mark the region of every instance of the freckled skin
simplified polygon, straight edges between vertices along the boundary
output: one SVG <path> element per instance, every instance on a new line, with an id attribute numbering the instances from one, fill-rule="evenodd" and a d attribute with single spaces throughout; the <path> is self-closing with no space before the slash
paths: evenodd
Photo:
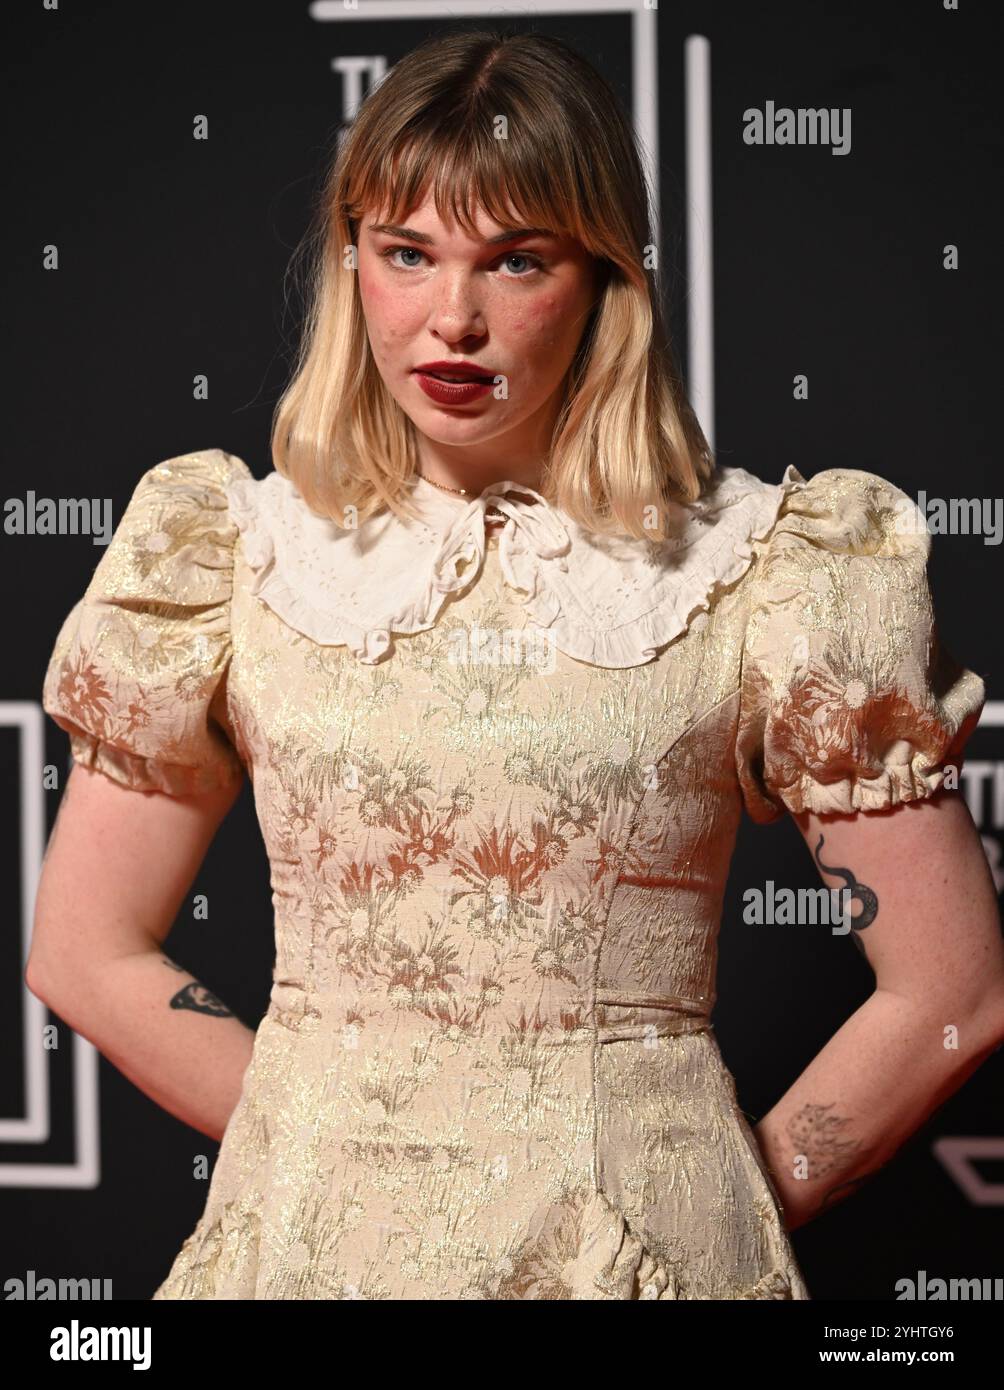
<path id="1" fill-rule="evenodd" d="M 533 236 L 502 245 L 486 246 L 483 239 L 507 230 L 481 211 L 477 219 L 479 239 L 441 221 L 429 198 L 403 220 L 406 227 L 433 237 L 432 246 L 369 230 L 371 223 L 390 219 L 372 209 L 363 216 L 359 236 L 359 289 L 371 350 L 386 387 L 417 429 L 421 467 L 445 465 L 454 477 L 459 469 L 476 488 L 497 476 L 535 484 L 549 445 L 553 424 L 563 402 L 562 384 L 589 318 L 595 295 L 594 260 L 574 239 Z M 507 381 L 508 399 L 496 399 L 494 393 L 464 406 L 442 406 L 424 395 L 412 370 L 424 361 L 469 360 Z"/>

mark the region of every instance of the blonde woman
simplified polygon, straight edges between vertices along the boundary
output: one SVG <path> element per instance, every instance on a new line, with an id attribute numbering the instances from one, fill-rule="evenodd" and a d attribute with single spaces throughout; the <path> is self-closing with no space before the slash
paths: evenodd
<path id="1" fill-rule="evenodd" d="M 40 886 L 29 985 L 168 1111 L 222 1142 L 203 1214 L 157 1288 L 156 1299 L 807 1299 L 788 1234 L 877 1169 L 1004 1037 L 1004 959 L 988 864 L 954 778 L 984 699 L 983 682 L 938 646 L 925 568 L 930 538 L 904 494 L 874 473 L 841 468 L 769 482 L 714 463 L 679 385 L 644 256 L 650 238 L 642 173 L 625 117 L 599 75 L 555 40 L 466 33 L 426 44 L 397 65 L 363 105 L 333 167 L 319 211 L 311 315 L 294 378 L 277 410 L 268 477 L 218 448 L 177 456 L 145 472 L 89 587 L 60 630 L 44 685 L 44 707 L 71 736 L 75 762 Z M 717 931 L 742 807 L 759 823 L 791 813 L 831 888 L 853 887 L 853 936 L 875 971 L 876 987 L 753 1132 L 712 1031 Z M 251 780 L 274 887 L 276 958 L 270 1006 L 254 1034 L 159 949 L 245 773 Z M 818 928 L 821 950 L 849 949 L 837 932 Z"/>

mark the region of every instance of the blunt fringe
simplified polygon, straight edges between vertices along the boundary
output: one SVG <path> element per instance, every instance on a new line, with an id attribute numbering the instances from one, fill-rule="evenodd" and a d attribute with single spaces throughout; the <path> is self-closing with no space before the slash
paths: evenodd
<path id="1" fill-rule="evenodd" d="M 307 260 L 304 327 L 290 381 L 274 409 L 271 444 L 275 470 L 292 481 L 311 510 L 342 525 L 357 524 L 383 507 L 414 516 L 408 486 L 418 467 L 415 428 L 384 385 L 370 350 L 354 268 L 361 218 L 374 208 L 400 224 L 432 191 L 439 218 L 475 236 L 479 207 L 504 227 L 542 226 L 579 241 L 598 262 L 599 292 L 567 376 L 540 492 L 589 531 L 661 540 L 668 506 L 700 498 L 715 469 L 711 451 L 687 399 L 647 262 L 652 247 L 645 178 L 629 123 L 611 88 L 588 62 L 560 40 L 547 36 L 466 31 L 438 36 L 410 52 L 370 91 L 345 135 L 321 190 L 310 229 L 296 254 Z M 499 116 L 506 117 L 506 139 L 497 138 Z"/>

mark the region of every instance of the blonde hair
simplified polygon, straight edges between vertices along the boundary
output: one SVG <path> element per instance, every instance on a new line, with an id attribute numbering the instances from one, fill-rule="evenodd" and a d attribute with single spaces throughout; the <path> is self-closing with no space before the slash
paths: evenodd
<path id="1" fill-rule="evenodd" d="M 436 211 L 478 237 L 474 219 L 479 206 L 504 227 L 512 227 L 512 209 L 529 224 L 577 239 L 597 260 L 599 292 L 567 376 L 540 493 L 590 531 L 662 539 L 667 503 L 696 500 L 714 469 L 710 448 L 686 398 L 645 259 L 650 233 L 645 179 L 629 125 L 610 87 L 583 58 L 555 37 L 463 31 L 431 39 L 400 60 L 364 100 L 327 176 L 305 246 L 312 251 L 306 324 L 291 382 L 276 405 L 271 444 L 275 469 L 294 484 L 311 510 L 344 526 L 352 506 L 354 524 L 386 505 L 399 515 L 415 515 L 407 486 L 417 469 L 416 429 L 387 389 L 371 355 L 354 266 L 361 218 L 368 208 L 389 209 L 389 220 L 400 224 L 433 187 Z M 495 138 L 499 113 L 508 119 L 507 139 Z"/>

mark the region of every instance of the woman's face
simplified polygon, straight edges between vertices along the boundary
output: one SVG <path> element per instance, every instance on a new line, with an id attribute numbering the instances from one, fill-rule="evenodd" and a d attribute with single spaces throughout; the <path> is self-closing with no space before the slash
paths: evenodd
<path id="1" fill-rule="evenodd" d="M 514 464 L 507 476 L 517 476 L 520 460 L 545 458 L 554 420 L 562 403 L 561 387 L 587 323 L 594 297 L 595 261 L 578 241 L 524 228 L 516 234 L 479 211 L 476 238 L 443 223 L 429 199 L 398 227 L 390 228 L 372 211 L 361 219 L 358 254 L 359 288 L 371 349 L 385 385 L 423 438 L 439 447 L 422 451 L 479 467 Z M 487 378 L 488 387 L 452 388 L 417 370 L 424 365 L 439 373 L 449 370 L 440 363 L 471 366 Z"/>

